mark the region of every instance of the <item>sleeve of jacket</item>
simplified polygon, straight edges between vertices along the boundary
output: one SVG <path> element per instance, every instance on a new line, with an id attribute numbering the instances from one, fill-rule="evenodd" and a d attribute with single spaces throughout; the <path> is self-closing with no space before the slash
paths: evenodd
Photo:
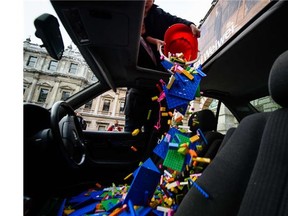
<path id="1" fill-rule="evenodd" d="M 142 36 L 145 38 L 148 36 L 155 37 L 153 38 L 163 39 L 166 31 L 170 26 L 177 23 L 181 23 L 185 24 L 189 26 L 194 23 L 185 19 L 179 17 L 171 14 L 158 7 L 157 5 L 153 5 L 148 14 L 145 20 L 146 33 Z"/>

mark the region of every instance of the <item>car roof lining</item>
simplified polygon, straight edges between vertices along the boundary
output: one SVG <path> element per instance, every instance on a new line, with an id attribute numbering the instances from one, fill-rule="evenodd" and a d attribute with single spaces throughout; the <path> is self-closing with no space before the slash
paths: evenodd
<path id="1" fill-rule="evenodd" d="M 269 73 L 273 62 L 279 54 L 288 49 L 287 42 L 288 35 L 285 29 L 279 21 L 280 20 L 287 18 L 287 4 L 283 1 L 271 3 L 270 7 L 267 7 L 268 12 L 259 17 L 256 21 L 252 23 L 245 29 L 236 36 L 203 65 L 203 71 L 207 74 L 207 78 L 202 79 L 201 84 L 201 90 L 205 93 L 206 91 L 210 93 L 214 91 L 217 92 L 230 93 L 229 97 L 235 97 L 247 100 L 251 100 L 258 97 L 268 95 L 268 85 L 267 87 Z M 243 85 L 237 85 L 240 81 Z M 245 88 L 239 88 L 239 86 L 245 86 Z M 273 32 L 277 29 L 277 34 Z M 262 55 L 262 53 L 266 53 L 266 55 Z M 257 82 L 257 86 L 253 84 Z"/>
<path id="2" fill-rule="evenodd" d="M 140 32 L 144 6 L 144 1 L 121 1 L 116 1 L 87 1 L 51 1 L 54 8 L 63 25 L 70 36 L 73 42 L 78 48 L 92 70 L 100 81 L 109 85 L 114 91 L 118 87 L 125 84 L 123 77 L 133 73 L 136 69 L 137 60 L 140 38 Z M 128 76 L 130 83 L 133 83 L 133 77 Z"/>

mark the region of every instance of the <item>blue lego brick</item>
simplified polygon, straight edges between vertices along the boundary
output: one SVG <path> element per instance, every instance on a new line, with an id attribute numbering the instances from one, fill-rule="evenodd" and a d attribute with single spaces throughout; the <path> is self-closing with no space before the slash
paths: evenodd
<path id="1" fill-rule="evenodd" d="M 200 128 L 198 129 L 197 130 L 198 135 L 199 134 L 201 139 L 205 142 L 205 143 L 207 146 L 208 142 L 205 136 L 201 130 Z"/>
<path id="2" fill-rule="evenodd" d="M 201 77 L 206 77 L 207 75 L 202 71 L 202 67 L 200 64 L 199 66 L 196 70 Z"/>
<path id="3" fill-rule="evenodd" d="M 144 216 L 149 215 L 149 214 L 153 209 L 152 208 L 147 206 L 148 207 L 143 207 L 143 206 L 139 208 L 138 208 L 136 212 L 137 215 L 140 216 Z"/>
<path id="4" fill-rule="evenodd" d="M 161 211 L 159 211 L 155 209 L 151 212 L 153 212 L 153 215 L 158 216 L 164 216 L 164 213 Z"/>
<path id="5" fill-rule="evenodd" d="M 189 166 L 191 161 L 191 157 L 190 154 L 186 154 L 185 157 L 184 165 L 188 165 Z"/>
<path id="6" fill-rule="evenodd" d="M 187 78 L 182 78 L 187 81 L 186 84 L 182 84 L 184 83 L 178 79 L 178 81 L 174 81 L 173 85 L 172 85 L 171 89 L 167 89 L 167 88 L 164 84 L 163 88 L 166 97 L 167 105 L 169 109 L 177 109 L 180 113 L 185 115 L 189 102 L 194 99 L 197 92 L 199 93 L 199 84 L 201 80 L 200 76 L 196 74 L 194 77 L 194 81 L 193 79 L 192 81 Z M 175 75 L 177 77 L 184 77 L 183 75 L 179 75 L 177 72 Z"/>
<path id="7" fill-rule="evenodd" d="M 198 141 L 195 142 L 191 143 L 190 142 L 189 149 L 191 149 L 196 151 L 198 149 L 195 147 L 201 143 Z"/>
<path id="8" fill-rule="evenodd" d="M 175 72 L 175 77 L 176 79 L 171 87 L 168 92 L 169 92 L 169 94 L 182 98 L 190 101 L 194 99 L 198 87 L 201 80 L 201 76 L 197 74 L 194 75 L 194 79 L 192 80 L 191 80 L 184 75 L 176 73 Z"/>
<path id="9" fill-rule="evenodd" d="M 168 142 L 165 142 L 163 138 L 160 143 L 156 145 L 153 151 L 153 152 L 161 158 L 164 159 L 166 156 L 168 149 Z"/>
<path id="10" fill-rule="evenodd" d="M 184 104 L 180 105 L 176 107 L 174 108 L 183 115 L 185 115 L 188 107 L 189 101 L 188 101 Z"/>
<path id="11" fill-rule="evenodd" d="M 181 98 L 177 96 L 175 96 L 169 93 L 169 91 L 165 85 L 163 86 L 163 90 L 165 93 L 166 100 L 168 108 L 169 109 L 173 109 L 177 107 L 178 106 L 182 106 L 184 104 L 188 104 L 190 101 L 186 99 Z"/>
<path id="12" fill-rule="evenodd" d="M 153 210 L 154 209 L 148 206 L 144 207 L 145 206 L 141 206 L 135 210 L 135 215 L 139 216 L 143 216 L 150 215 L 150 214 Z M 133 212 L 131 215 L 130 211 L 128 212 L 129 211 L 125 211 L 121 213 L 120 212 L 119 216 L 133 216 Z"/>
<path id="13" fill-rule="evenodd" d="M 102 191 L 86 191 L 82 193 L 69 199 L 69 203 L 74 204 L 76 204 L 81 203 L 87 201 L 91 199 L 97 199 L 95 198 L 99 196 L 104 192 Z"/>
<path id="14" fill-rule="evenodd" d="M 135 213 L 134 205 L 131 200 L 128 200 L 128 208 L 131 216 L 136 216 L 136 211 Z"/>
<path id="15" fill-rule="evenodd" d="M 64 199 L 58 211 L 57 216 L 62 216 L 64 211 L 65 205 L 67 199 Z"/>
<path id="16" fill-rule="evenodd" d="M 171 127 L 167 133 L 171 135 L 171 141 L 175 135 L 175 134 L 179 133 L 182 134 L 182 132 L 181 132 L 176 128 L 172 127 L 172 129 Z"/>
<path id="17" fill-rule="evenodd" d="M 77 210 L 76 210 L 70 214 L 68 215 L 71 216 L 82 216 L 86 214 L 90 213 L 95 210 L 96 206 L 96 204 L 99 202 L 95 202 L 93 203 L 92 203 L 84 207 Z"/>
<path id="18" fill-rule="evenodd" d="M 162 66 L 167 70 L 170 70 L 173 65 L 174 64 L 168 61 L 164 60 L 162 61 L 161 62 Z"/>
<path id="19" fill-rule="evenodd" d="M 146 206 L 148 205 L 159 182 L 161 176 L 160 172 L 156 166 L 150 158 L 149 158 L 140 166 L 136 176 L 135 176 L 133 180 L 126 196 L 124 200 L 124 204 L 127 204 L 129 200 L 135 205 Z M 149 179 L 149 181 L 146 180 Z"/>

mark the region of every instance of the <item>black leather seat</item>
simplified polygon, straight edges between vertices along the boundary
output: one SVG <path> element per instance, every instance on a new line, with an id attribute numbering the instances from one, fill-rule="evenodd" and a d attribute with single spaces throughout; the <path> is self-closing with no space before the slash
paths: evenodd
<path id="1" fill-rule="evenodd" d="M 283 107 L 273 112 L 252 114 L 243 119 L 230 137 L 211 163 L 205 170 L 202 175 L 197 181 L 198 185 L 210 195 L 208 199 L 202 196 L 193 186 L 184 198 L 175 214 L 180 216 L 189 215 L 214 216 L 225 215 L 229 216 L 238 215 L 259 215 L 263 216 L 288 215 L 288 107 L 288 50 L 277 58 L 271 69 L 268 85 L 270 94 L 274 101 Z"/>

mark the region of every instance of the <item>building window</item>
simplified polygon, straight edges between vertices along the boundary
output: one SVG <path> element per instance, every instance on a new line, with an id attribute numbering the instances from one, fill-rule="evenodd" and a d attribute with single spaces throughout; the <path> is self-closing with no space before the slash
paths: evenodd
<path id="1" fill-rule="evenodd" d="M 99 125 L 98 127 L 98 131 L 106 131 L 106 126 L 104 125 Z"/>
<path id="2" fill-rule="evenodd" d="M 85 120 L 84 120 L 86 123 L 86 129 L 85 130 L 90 128 L 91 126 L 91 121 Z"/>
<path id="3" fill-rule="evenodd" d="M 78 65 L 73 63 L 70 64 L 69 73 L 74 74 L 76 74 Z"/>
<path id="4" fill-rule="evenodd" d="M 29 86 L 25 85 L 23 87 L 23 95 L 24 95 L 28 87 Z"/>
<path id="5" fill-rule="evenodd" d="M 58 63 L 57 61 L 51 60 L 49 64 L 48 70 L 52 71 L 56 71 Z"/>
<path id="6" fill-rule="evenodd" d="M 108 99 L 104 100 L 103 107 L 102 111 L 104 111 L 108 112 L 110 108 L 110 100 L 106 100 Z"/>
<path id="7" fill-rule="evenodd" d="M 91 110 L 92 106 L 92 100 L 91 100 L 84 105 L 84 109 L 88 109 Z"/>
<path id="8" fill-rule="evenodd" d="M 65 99 L 69 98 L 70 94 L 70 92 L 66 91 L 62 91 L 61 101 L 62 100 L 67 100 Z"/>
<path id="9" fill-rule="evenodd" d="M 35 67 L 37 59 L 38 58 L 34 56 L 30 56 L 27 62 L 27 66 L 31 67 Z"/>
<path id="10" fill-rule="evenodd" d="M 49 90 L 47 89 L 41 88 L 40 91 L 38 99 L 38 102 L 40 102 L 44 103 L 45 102 L 48 95 Z"/>
<path id="11" fill-rule="evenodd" d="M 126 102 L 122 101 L 120 103 L 120 113 L 123 113 L 124 111 L 125 103 Z"/>

